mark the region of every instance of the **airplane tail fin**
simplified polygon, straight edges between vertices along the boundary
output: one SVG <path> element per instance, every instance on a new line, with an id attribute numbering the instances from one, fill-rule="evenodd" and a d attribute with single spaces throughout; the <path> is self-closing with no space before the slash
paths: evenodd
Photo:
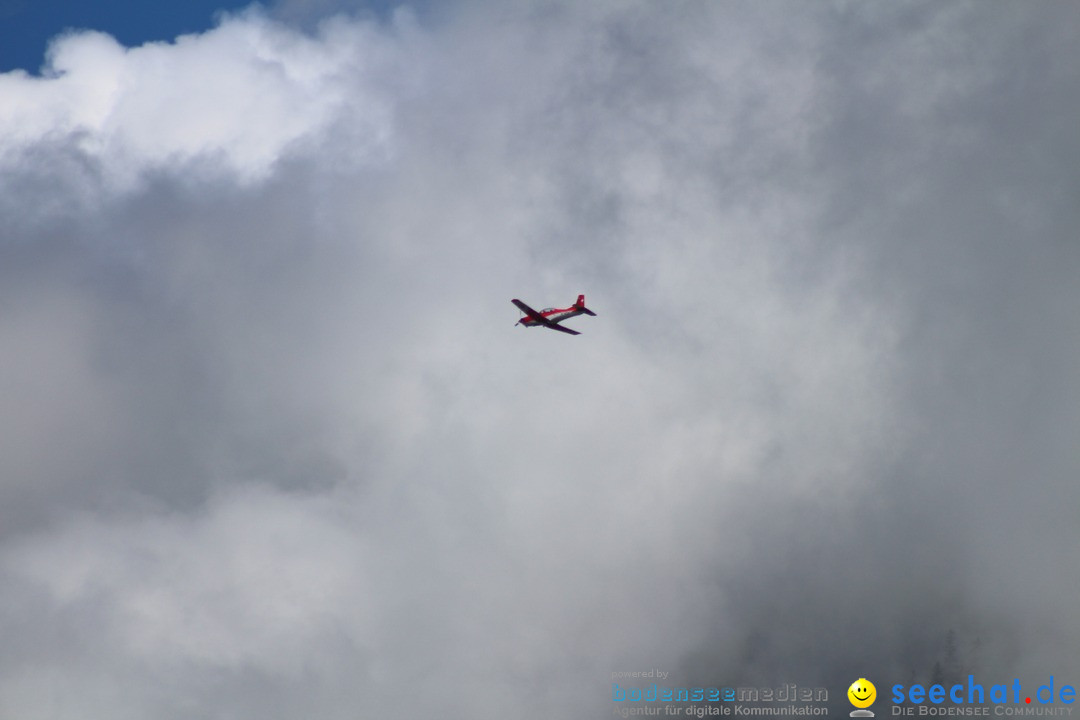
<path id="1" fill-rule="evenodd" d="M 579 295 L 577 301 L 574 306 L 577 309 L 591 316 L 596 316 L 596 314 L 587 308 L 585 306 L 585 296 L 583 295 Z"/>

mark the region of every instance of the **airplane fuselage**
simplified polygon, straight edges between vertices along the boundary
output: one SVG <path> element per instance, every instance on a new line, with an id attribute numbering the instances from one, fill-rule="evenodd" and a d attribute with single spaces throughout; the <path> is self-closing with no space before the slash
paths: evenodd
<path id="1" fill-rule="evenodd" d="M 547 308 L 540 311 L 540 314 L 547 319 L 557 323 L 569 318 L 584 314 L 582 310 L 575 308 L 558 309 L 556 308 Z M 520 319 L 520 324 L 528 327 L 540 325 L 540 323 L 532 318 L 527 316 Z"/>

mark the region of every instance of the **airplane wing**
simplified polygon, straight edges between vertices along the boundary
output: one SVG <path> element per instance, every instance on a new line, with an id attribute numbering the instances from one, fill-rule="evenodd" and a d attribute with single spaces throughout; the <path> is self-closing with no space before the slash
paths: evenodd
<path id="1" fill-rule="evenodd" d="M 573 335 L 579 335 L 580 333 L 559 324 L 545 319 L 544 325 L 549 328 L 567 333 Z"/>
<path id="2" fill-rule="evenodd" d="M 518 299 L 513 299 L 512 303 L 528 316 L 532 319 L 542 324 L 546 324 L 550 322 L 539 313 Z"/>
<path id="3" fill-rule="evenodd" d="M 573 335 L 579 335 L 579 332 L 570 329 L 550 320 L 521 301 L 513 298 L 512 303 L 528 316 L 536 322 L 549 328 Z"/>

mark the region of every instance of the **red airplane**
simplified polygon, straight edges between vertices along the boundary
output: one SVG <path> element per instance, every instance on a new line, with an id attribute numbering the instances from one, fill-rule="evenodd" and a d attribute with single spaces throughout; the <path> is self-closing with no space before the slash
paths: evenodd
<path id="1" fill-rule="evenodd" d="M 590 316 L 596 316 L 596 314 L 585 307 L 584 295 L 579 295 L 576 303 L 571 307 L 563 309 L 553 308 L 547 308 L 538 312 L 518 299 L 513 299 L 512 302 L 526 315 L 516 323 L 527 327 L 542 326 L 573 335 L 581 334 L 579 332 L 560 325 L 560 321 L 582 314 L 586 314 Z"/>

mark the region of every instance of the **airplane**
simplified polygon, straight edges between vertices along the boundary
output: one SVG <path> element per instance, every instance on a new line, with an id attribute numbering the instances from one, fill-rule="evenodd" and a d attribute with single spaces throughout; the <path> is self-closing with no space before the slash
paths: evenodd
<path id="1" fill-rule="evenodd" d="M 547 308 L 539 312 L 533 309 L 517 298 L 510 301 L 519 308 L 525 315 L 517 324 L 527 327 L 541 326 L 573 335 L 579 335 L 579 332 L 560 325 L 560 321 L 582 314 L 596 317 L 595 313 L 585 307 L 584 295 L 579 295 L 575 305 L 565 309 Z"/>

